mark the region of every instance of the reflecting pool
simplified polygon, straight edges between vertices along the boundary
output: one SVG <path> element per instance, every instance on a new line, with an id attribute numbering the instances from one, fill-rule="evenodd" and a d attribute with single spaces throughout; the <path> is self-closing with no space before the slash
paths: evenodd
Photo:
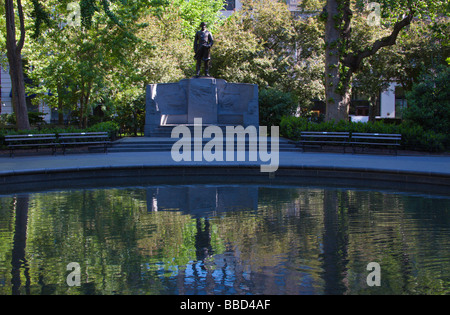
<path id="1" fill-rule="evenodd" d="M 352 188 L 235 185 L 162 185 L 156 186 L 70 190 L 0 196 L 0 294 L 290 294 L 450 294 L 450 197 Z M 367 267 L 372 261 L 380 265 L 380 286 L 370 286 L 367 280 L 372 276 Z M 72 261 L 80 265 L 80 271 L 66 268 Z"/>

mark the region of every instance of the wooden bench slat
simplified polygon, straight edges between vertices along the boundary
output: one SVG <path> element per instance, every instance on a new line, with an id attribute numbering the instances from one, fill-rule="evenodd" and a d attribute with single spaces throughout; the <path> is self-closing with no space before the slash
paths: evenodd
<path id="1" fill-rule="evenodd" d="M 98 144 L 111 143 L 108 141 L 90 141 L 88 142 L 63 142 L 60 144 L 67 145 L 72 145 L 89 144 Z"/>
<path id="2" fill-rule="evenodd" d="M 388 136 L 393 137 L 391 136 L 400 137 L 402 136 L 401 134 L 393 133 L 369 133 L 353 132 L 352 135 L 361 136 Z"/>
<path id="3" fill-rule="evenodd" d="M 344 141 L 311 141 L 303 140 L 305 141 L 300 141 L 300 143 L 307 143 L 311 144 L 316 143 L 326 143 L 324 144 L 328 143 L 343 144 L 347 144 L 350 142 Z"/>
<path id="4" fill-rule="evenodd" d="M 98 132 L 93 133 L 60 133 L 59 136 L 82 136 L 99 135 L 108 135 L 108 133 L 106 132 Z"/>
<path id="5" fill-rule="evenodd" d="M 38 143 L 32 144 L 34 143 L 31 143 L 27 144 L 16 144 L 8 145 L 8 147 L 19 147 L 36 146 L 44 146 L 57 145 L 57 143 Z"/>
<path id="6" fill-rule="evenodd" d="M 327 144 L 334 145 L 343 145 L 345 153 L 345 146 L 349 144 L 350 132 L 331 132 L 325 131 L 321 132 L 309 131 L 301 132 L 299 144 L 303 146 L 303 150 L 305 150 L 305 146 L 319 145 L 322 149 L 322 146 Z"/>
<path id="7" fill-rule="evenodd" d="M 402 144 L 399 143 L 389 143 L 383 142 L 385 143 L 380 142 L 376 143 L 377 142 L 351 142 L 351 144 L 355 144 L 368 145 L 398 145 L 398 146 Z"/>
<path id="8" fill-rule="evenodd" d="M 110 139 L 107 137 L 85 137 L 83 138 L 59 138 L 60 142 L 62 141 L 69 140 L 82 140 L 91 141 L 93 139 L 98 139 L 98 141 L 104 141 Z M 72 142 L 74 141 L 69 141 Z"/>
<path id="9" fill-rule="evenodd" d="M 309 138 L 326 139 L 331 139 L 335 138 L 344 139 L 348 139 L 348 136 L 334 136 L 330 137 L 322 136 L 303 136 L 303 138 Z"/>
<path id="10" fill-rule="evenodd" d="M 350 138 L 353 140 L 354 139 L 371 140 L 377 140 L 384 141 L 388 140 L 397 141 L 401 140 L 401 138 L 387 138 L 371 137 L 354 137 Z"/>
<path id="11" fill-rule="evenodd" d="M 401 134 L 370 133 L 361 133 L 339 132 L 302 131 L 300 135 L 300 139 L 297 143 L 303 146 L 303 150 L 306 145 L 320 145 L 321 149 L 325 145 L 329 144 L 332 145 L 343 145 L 345 154 L 345 147 L 351 145 L 355 153 L 355 146 L 376 146 L 399 147 L 402 138 Z"/>
<path id="12" fill-rule="evenodd" d="M 12 138 L 23 137 L 36 138 L 48 136 L 55 136 L 55 134 L 22 134 L 20 135 L 5 135 L 5 138 Z"/>
<path id="13" fill-rule="evenodd" d="M 50 134 L 32 134 L 10 135 L 5 135 L 5 141 L 7 144 L 7 146 L 10 150 L 10 156 L 12 157 L 14 153 L 14 149 L 21 148 L 34 148 L 38 149 L 40 147 L 52 147 L 52 155 L 56 152 L 57 143 L 57 139 L 56 134 Z"/>
<path id="14" fill-rule="evenodd" d="M 395 152 L 397 155 L 397 147 L 401 146 L 402 134 L 395 134 L 373 133 L 353 133 L 351 139 L 351 143 L 354 153 L 355 151 L 355 147 L 358 146 L 365 146 L 378 146 L 391 147 L 395 147 Z"/>
<path id="15" fill-rule="evenodd" d="M 89 138 L 102 137 L 100 138 L 109 137 L 106 135 L 89 135 L 81 136 L 77 135 L 75 136 L 62 136 L 58 137 L 61 139 L 66 138 L 81 138 L 81 139 L 85 138 Z"/>
<path id="16" fill-rule="evenodd" d="M 111 143 L 109 140 L 109 136 L 107 132 L 84 132 L 80 133 L 61 133 L 59 139 L 63 148 L 63 153 L 65 153 L 66 146 L 97 145 L 104 145 L 104 151 L 107 152 L 107 145 Z"/>
<path id="17" fill-rule="evenodd" d="M 61 146 L 65 155 L 66 146 L 98 145 L 104 145 L 105 153 L 107 150 L 107 145 L 110 144 L 108 132 L 81 132 L 79 133 L 74 133 L 48 134 L 8 135 L 5 136 L 5 142 L 7 143 L 10 150 L 10 156 L 13 156 L 14 149 L 22 147 L 23 148 L 37 147 L 36 148 L 47 146 L 54 146 L 53 153 L 55 153 L 57 146 Z"/>
<path id="18" fill-rule="evenodd" d="M 5 141 L 10 142 L 27 141 L 34 141 L 51 140 L 56 140 L 56 137 L 46 137 L 44 138 L 33 138 L 35 139 L 25 138 L 9 139 L 5 139 Z"/>

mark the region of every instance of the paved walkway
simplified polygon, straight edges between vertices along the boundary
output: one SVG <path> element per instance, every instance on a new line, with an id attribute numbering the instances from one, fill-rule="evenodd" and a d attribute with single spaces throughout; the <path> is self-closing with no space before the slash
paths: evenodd
<path id="1" fill-rule="evenodd" d="M 270 162 L 205 162 L 174 162 L 169 152 L 134 152 L 132 153 L 111 153 L 105 154 L 101 153 L 79 154 L 59 155 L 55 156 L 47 155 L 38 156 L 0 157 L 0 176 L 21 173 L 51 170 L 65 170 L 101 167 L 163 166 L 188 165 L 197 166 L 202 165 L 225 166 L 244 165 L 253 166 L 266 165 Z M 325 167 L 364 170 L 393 171 L 401 173 L 421 173 L 430 175 L 437 174 L 450 175 L 450 156 L 404 156 L 330 153 L 320 152 L 316 153 L 310 152 L 280 152 L 279 167 Z"/>

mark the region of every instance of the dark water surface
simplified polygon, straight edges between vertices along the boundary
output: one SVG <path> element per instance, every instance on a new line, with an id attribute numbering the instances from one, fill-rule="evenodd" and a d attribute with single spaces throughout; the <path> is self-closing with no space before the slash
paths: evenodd
<path id="1" fill-rule="evenodd" d="M 181 185 L 57 191 L 0 196 L 0 294 L 308 294 L 450 294 L 450 197 L 371 190 L 317 187 L 267 187 L 247 185 Z M 371 261 L 380 265 L 380 286 L 369 286 L 366 279 L 372 271 L 366 268 Z M 67 280 L 79 274 L 66 266 L 72 262 L 80 264 L 79 285 L 69 286 Z"/>

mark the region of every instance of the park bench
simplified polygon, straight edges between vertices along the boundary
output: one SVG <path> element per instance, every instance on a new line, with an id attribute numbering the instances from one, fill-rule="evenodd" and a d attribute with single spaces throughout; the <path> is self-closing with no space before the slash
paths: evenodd
<path id="1" fill-rule="evenodd" d="M 304 131 L 301 132 L 300 141 L 297 143 L 302 146 L 304 152 L 306 146 L 320 146 L 321 150 L 324 145 L 338 145 L 342 146 L 345 154 L 345 149 L 347 145 L 349 145 L 350 136 L 350 132 L 320 132 Z"/>
<path id="2" fill-rule="evenodd" d="M 25 135 L 5 135 L 5 141 L 7 146 L 10 150 L 10 157 L 14 156 L 14 150 L 20 148 L 34 148 L 38 151 L 39 148 L 44 147 L 52 147 L 52 154 L 55 154 L 57 145 L 57 138 L 55 134 L 27 134 Z"/>
<path id="3" fill-rule="evenodd" d="M 95 145 L 102 145 L 105 153 L 107 152 L 107 148 L 110 143 L 109 138 L 108 132 L 83 132 L 79 133 L 62 133 L 58 135 L 59 143 L 62 147 L 64 155 L 67 147 L 72 146 Z"/>
<path id="4" fill-rule="evenodd" d="M 400 146 L 402 137 L 401 134 L 393 134 L 371 133 L 352 133 L 350 143 L 355 154 L 355 147 L 361 147 L 363 151 L 367 147 L 382 147 L 393 148 L 395 151 L 396 156 L 397 154 L 397 150 Z"/>

